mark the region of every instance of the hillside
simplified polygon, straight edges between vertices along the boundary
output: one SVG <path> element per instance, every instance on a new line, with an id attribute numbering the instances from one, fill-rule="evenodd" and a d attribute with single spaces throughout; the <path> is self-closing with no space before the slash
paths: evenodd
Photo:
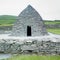
<path id="1" fill-rule="evenodd" d="M 17 16 L 7 15 L 0 15 L 0 20 L 14 20 L 18 17 Z"/>
<path id="2" fill-rule="evenodd" d="M 0 15 L 0 27 L 1 25 L 5 26 L 7 23 L 7 25 L 11 24 L 15 23 L 14 22 L 17 18 L 17 16 L 7 15 Z"/>

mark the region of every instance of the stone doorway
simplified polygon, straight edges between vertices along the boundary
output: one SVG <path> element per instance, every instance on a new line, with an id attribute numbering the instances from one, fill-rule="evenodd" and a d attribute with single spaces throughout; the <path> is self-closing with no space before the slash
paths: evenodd
<path id="1" fill-rule="evenodd" d="M 27 36 L 31 36 L 31 26 L 27 26 Z"/>

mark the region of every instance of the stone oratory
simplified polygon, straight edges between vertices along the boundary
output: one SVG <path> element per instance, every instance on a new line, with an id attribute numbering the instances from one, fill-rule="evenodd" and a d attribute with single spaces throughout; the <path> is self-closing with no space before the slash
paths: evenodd
<path id="1" fill-rule="evenodd" d="M 30 5 L 28 5 L 27 8 L 24 9 L 19 15 L 15 23 L 14 23 L 11 35 L 14 36 L 27 37 L 27 36 L 31 37 L 40 36 L 47 35 L 47 32 L 42 18 L 36 10 Z"/>

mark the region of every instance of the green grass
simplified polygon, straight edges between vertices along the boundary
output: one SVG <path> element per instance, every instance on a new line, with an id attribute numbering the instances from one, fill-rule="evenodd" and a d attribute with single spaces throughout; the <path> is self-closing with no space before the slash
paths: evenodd
<path id="1" fill-rule="evenodd" d="M 60 27 L 59 29 L 55 28 L 56 29 L 47 29 L 47 31 L 55 34 L 60 34 Z"/>
<path id="2" fill-rule="evenodd" d="M 0 26 L 12 26 L 15 21 L 16 20 L 6 20 L 8 21 L 4 20 L 0 20 Z"/>
<path id="3" fill-rule="evenodd" d="M 0 25 L 7 24 L 12 24 L 16 21 L 14 20 L 0 20 Z"/>
<path id="4" fill-rule="evenodd" d="M 48 25 L 49 24 L 60 24 L 60 21 L 44 21 L 44 23 Z"/>
<path id="5" fill-rule="evenodd" d="M 16 55 L 18 56 L 14 56 L 8 59 L 5 60 L 60 60 L 60 56 L 48 56 L 50 55 L 45 56 L 35 55 Z"/>
<path id="6" fill-rule="evenodd" d="M 13 24 L 1 24 L 0 27 L 7 26 L 13 26 Z"/>

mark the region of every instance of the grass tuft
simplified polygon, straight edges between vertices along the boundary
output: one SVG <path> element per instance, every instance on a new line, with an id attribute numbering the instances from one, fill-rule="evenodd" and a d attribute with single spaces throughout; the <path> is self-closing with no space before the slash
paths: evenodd
<path id="1" fill-rule="evenodd" d="M 16 55 L 18 56 L 14 56 L 8 59 L 5 60 L 60 60 L 60 56 L 51 56 L 49 55 L 45 56 L 35 55 Z"/>

